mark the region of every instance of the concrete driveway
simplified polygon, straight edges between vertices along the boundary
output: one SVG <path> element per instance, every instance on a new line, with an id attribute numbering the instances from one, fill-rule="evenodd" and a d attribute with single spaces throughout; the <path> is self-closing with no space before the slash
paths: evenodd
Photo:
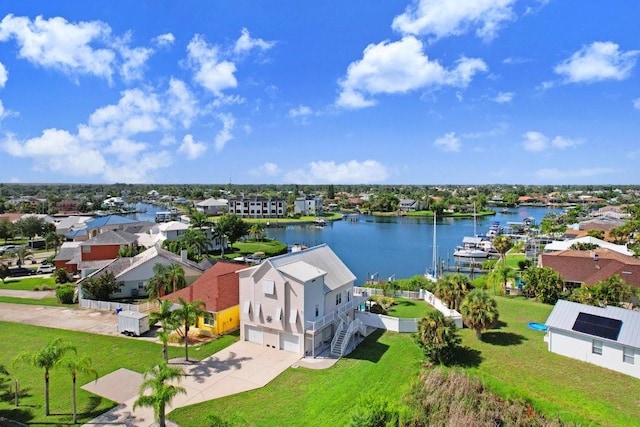
<path id="1" fill-rule="evenodd" d="M 262 387 L 298 361 L 300 356 L 285 351 L 273 349 L 255 344 L 241 341 L 234 344 L 202 361 L 187 364 L 173 361 L 172 366 L 181 366 L 186 374 L 181 384 L 186 390 L 186 395 L 177 395 L 167 413 L 176 408 L 194 404 Z M 147 408 L 138 408 L 133 412 L 133 405 L 137 397 L 137 389 L 126 384 L 141 384 L 141 374 L 122 369 L 85 385 L 82 388 L 120 403 L 117 407 L 96 418 L 85 425 L 90 426 L 151 426 L 154 422 L 153 410 Z"/>

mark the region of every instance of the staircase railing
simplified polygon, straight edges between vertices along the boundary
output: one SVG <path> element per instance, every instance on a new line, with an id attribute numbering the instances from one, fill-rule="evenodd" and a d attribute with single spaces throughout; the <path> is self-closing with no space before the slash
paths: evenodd
<path id="1" fill-rule="evenodd" d="M 336 343 L 340 334 L 340 333 L 344 328 L 345 325 L 343 320 L 340 320 L 340 322 L 332 339 L 331 344 L 331 348 L 332 352 L 336 345 Z"/>

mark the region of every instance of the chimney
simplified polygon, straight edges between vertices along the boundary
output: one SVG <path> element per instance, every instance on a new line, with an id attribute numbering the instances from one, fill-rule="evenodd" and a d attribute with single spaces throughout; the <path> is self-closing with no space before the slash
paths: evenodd
<path id="1" fill-rule="evenodd" d="M 188 258 L 187 256 L 188 252 L 186 249 L 182 249 L 180 252 L 180 257 L 182 262 L 187 262 Z"/>

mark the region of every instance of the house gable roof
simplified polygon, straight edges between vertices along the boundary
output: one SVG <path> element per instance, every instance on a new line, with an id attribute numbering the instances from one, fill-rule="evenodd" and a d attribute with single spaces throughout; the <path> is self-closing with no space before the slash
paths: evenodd
<path id="1" fill-rule="evenodd" d="M 217 262 L 214 266 L 209 269 L 193 283 L 187 287 L 167 295 L 162 298 L 176 303 L 180 297 L 189 302 L 199 300 L 204 302 L 206 311 L 215 313 L 230 308 L 239 304 L 239 276 L 237 271 L 242 269 L 244 265 L 226 262 Z"/>
<path id="2" fill-rule="evenodd" d="M 557 329 L 567 331 L 578 334 L 592 336 L 572 330 L 579 313 L 584 313 L 621 321 L 622 325 L 616 342 L 620 344 L 636 348 L 640 348 L 640 312 L 611 306 L 605 308 L 581 304 L 564 300 L 559 300 L 549 316 L 545 324 L 551 329 Z M 604 339 L 600 337 L 594 337 L 598 339 Z"/>
<path id="3" fill-rule="evenodd" d="M 137 241 L 138 237 L 137 235 L 122 231 L 114 231 L 110 230 L 99 234 L 93 238 L 81 243 L 81 246 L 120 245 L 129 245 Z"/>
<path id="4" fill-rule="evenodd" d="M 582 283 L 586 285 L 594 285 L 599 282 L 617 274 L 626 282 L 635 287 L 640 287 L 640 259 L 628 256 L 606 249 L 601 248 L 589 251 L 568 250 L 540 255 L 540 266 L 549 267 L 560 274 L 566 282 Z"/>
<path id="5" fill-rule="evenodd" d="M 285 266 L 301 261 L 322 271 L 326 272 L 324 283 L 327 290 L 333 290 L 352 282 L 357 278 L 354 275 L 341 260 L 325 243 L 314 247 L 270 258 L 257 266 L 246 269 L 253 276 L 271 267 L 280 273 L 285 272 L 280 268 L 288 269 Z"/>
<path id="6" fill-rule="evenodd" d="M 95 218 L 91 220 L 86 222 L 86 227 L 90 229 L 91 228 L 102 227 L 108 225 L 115 225 L 136 223 L 137 221 L 124 217 L 117 215 L 107 215 L 107 216 Z"/>
<path id="7" fill-rule="evenodd" d="M 552 242 L 546 245 L 544 249 L 546 251 L 557 251 L 568 250 L 574 243 L 581 243 L 594 244 L 618 253 L 629 256 L 633 256 L 634 252 L 630 250 L 624 245 L 618 245 L 590 236 L 584 236 L 578 238 Z"/>
<path id="8" fill-rule="evenodd" d="M 278 268 L 279 271 L 284 274 L 295 278 L 304 283 L 310 281 L 327 274 L 328 273 L 314 266 L 309 264 L 304 261 L 297 261 L 292 263 L 284 265 Z"/>

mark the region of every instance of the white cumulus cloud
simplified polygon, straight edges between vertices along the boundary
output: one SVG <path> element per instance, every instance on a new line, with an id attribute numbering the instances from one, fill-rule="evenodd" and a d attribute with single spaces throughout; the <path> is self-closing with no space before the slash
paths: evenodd
<path id="1" fill-rule="evenodd" d="M 338 106 L 346 108 L 361 108 L 375 105 L 375 100 L 370 97 L 374 95 L 403 93 L 431 86 L 447 86 L 464 87 L 468 85 L 475 74 L 487 70 L 486 64 L 480 59 L 462 57 L 457 60 L 453 68 L 447 69 L 436 61 L 432 61 L 424 54 L 422 42 L 413 36 L 407 36 L 396 42 L 384 42 L 369 45 L 364 51 L 363 58 L 350 64 L 348 68 L 346 77 L 339 82 L 341 90 L 336 102 Z"/>
<path id="2" fill-rule="evenodd" d="M 187 54 L 189 63 L 194 72 L 194 80 L 203 87 L 219 97 L 225 89 L 237 87 L 237 80 L 234 74 L 236 71 L 236 67 L 234 63 L 221 58 L 220 49 L 216 46 L 208 44 L 201 35 L 195 35 L 189 43 L 187 47 Z"/>
<path id="3" fill-rule="evenodd" d="M 281 173 L 281 171 L 277 164 L 272 162 L 267 162 L 259 167 L 250 171 L 250 174 L 258 177 L 263 176 L 267 176 L 271 177 L 276 176 Z"/>
<path id="4" fill-rule="evenodd" d="M 445 151 L 456 152 L 460 151 L 461 145 L 460 139 L 456 137 L 455 132 L 446 133 L 443 137 L 437 138 L 434 142 L 434 146 L 435 146 Z"/>
<path id="5" fill-rule="evenodd" d="M 182 154 L 190 160 L 196 159 L 203 155 L 206 151 L 207 147 L 205 143 L 196 141 L 191 134 L 187 134 L 183 139 L 181 144 L 177 151 Z"/>
<path id="6" fill-rule="evenodd" d="M 175 41 L 175 36 L 171 33 L 166 33 L 157 36 L 153 38 L 152 42 L 156 45 L 160 47 L 164 47 L 172 45 Z"/>
<path id="7" fill-rule="evenodd" d="M 0 41 L 15 40 L 19 47 L 19 56 L 39 66 L 56 69 L 72 76 L 83 74 L 88 74 L 111 80 L 116 55 L 113 50 L 104 46 L 110 36 L 111 30 L 109 26 L 104 23 L 98 21 L 71 23 L 60 17 L 45 19 L 41 16 L 36 17 L 33 21 L 26 17 L 19 17 L 9 14 L 0 23 Z"/>
<path id="8" fill-rule="evenodd" d="M 629 77 L 632 70 L 636 63 L 640 51 L 636 50 L 623 52 L 618 44 L 611 42 L 595 42 L 590 45 L 582 47 L 582 48 L 563 61 L 554 68 L 554 72 L 564 77 L 564 81 L 568 83 L 590 83 L 607 80 L 623 80 Z"/>
<path id="9" fill-rule="evenodd" d="M 403 14 L 396 16 L 391 28 L 404 34 L 428 35 L 436 39 L 464 34 L 475 29 L 476 35 L 484 40 L 490 40 L 496 37 L 498 31 L 508 22 L 516 18 L 512 8 L 516 0 L 418 0 L 408 7 Z"/>
<path id="10" fill-rule="evenodd" d="M 573 147 L 574 147 L 583 143 L 584 141 L 577 139 L 573 139 L 561 136 L 556 136 L 551 142 L 552 146 L 562 149 Z"/>
<path id="11" fill-rule="evenodd" d="M 198 115 L 198 103 L 196 98 L 191 92 L 184 82 L 172 77 L 169 83 L 169 88 L 167 92 L 167 111 L 170 116 L 178 120 L 184 128 L 189 128 L 193 120 Z"/>
<path id="12" fill-rule="evenodd" d="M 499 92 L 493 99 L 493 101 L 500 104 L 509 103 L 512 101 L 515 95 L 513 92 Z"/>
<path id="13" fill-rule="evenodd" d="M 248 28 L 243 28 L 241 31 L 241 36 L 237 40 L 234 46 L 234 51 L 239 54 L 250 51 L 253 49 L 258 49 L 262 51 L 267 50 L 271 48 L 275 45 L 275 41 L 266 41 L 260 38 L 251 38 Z"/>
<path id="14" fill-rule="evenodd" d="M 334 161 L 318 161 L 312 162 L 303 168 L 288 172 L 285 176 L 286 182 L 305 184 L 318 184 L 331 183 L 335 184 L 339 183 L 344 184 L 364 184 L 384 182 L 388 176 L 387 168 L 379 162 L 374 160 L 367 160 L 360 162 L 356 160 L 352 160 L 344 163 L 337 163 Z"/>
<path id="15" fill-rule="evenodd" d="M 289 116 L 293 118 L 300 117 L 304 117 L 313 114 L 313 110 L 309 107 L 305 105 L 300 105 L 296 108 L 293 108 L 289 110 Z"/>
<path id="16" fill-rule="evenodd" d="M 233 139 L 232 131 L 235 125 L 235 119 L 233 115 L 229 113 L 220 113 L 217 117 L 222 123 L 222 129 L 219 130 L 215 137 L 214 146 L 216 151 L 220 151 L 225 147 L 226 143 Z"/>
<path id="17" fill-rule="evenodd" d="M 583 143 L 584 141 L 580 139 L 569 138 L 564 136 L 556 136 L 552 139 L 547 137 L 543 133 L 535 131 L 528 131 L 523 136 L 524 139 L 522 143 L 524 150 L 532 152 L 541 152 L 550 147 L 561 149 L 565 149 L 577 146 Z"/>
<path id="18" fill-rule="evenodd" d="M 6 83 L 8 79 L 8 73 L 5 66 L 0 61 L 0 89 L 5 87 Z"/>

